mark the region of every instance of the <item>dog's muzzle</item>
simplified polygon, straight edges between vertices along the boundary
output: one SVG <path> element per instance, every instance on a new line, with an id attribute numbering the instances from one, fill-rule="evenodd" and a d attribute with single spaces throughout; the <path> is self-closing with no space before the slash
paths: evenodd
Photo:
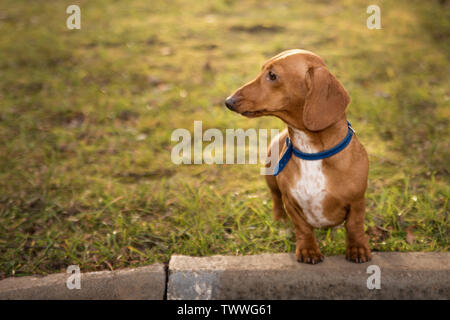
<path id="1" fill-rule="evenodd" d="M 225 104 L 227 108 L 233 111 L 235 111 L 236 103 L 235 99 L 233 97 L 229 97 L 225 100 Z"/>

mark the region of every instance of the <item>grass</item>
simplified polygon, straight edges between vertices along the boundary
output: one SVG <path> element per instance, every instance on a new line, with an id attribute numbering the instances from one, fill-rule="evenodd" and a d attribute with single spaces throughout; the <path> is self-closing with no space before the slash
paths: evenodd
<path id="1" fill-rule="evenodd" d="M 366 29 L 366 1 L 236 1 L 230 0 L 198 1 L 72 1 L 44 2 L 4 0 L 0 17 L 0 239 L 0 277 L 59 272 L 72 264 L 78 264 L 82 271 L 113 269 L 167 261 L 171 254 L 201 255 L 224 254 L 236 255 L 269 252 L 294 252 L 295 238 L 289 223 L 274 223 L 271 214 L 271 201 L 258 165 L 175 165 L 170 161 L 171 133 L 176 127 L 193 131 L 193 120 L 203 120 L 203 130 L 210 128 L 284 128 L 279 120 L 271 118 L 246 119 L 226 110 L 222 102 L 233 90 L 255 76 L 266 59 L 285 49 L 304 48 L 320 54 L 351 94 L 348 116 L 369 153 L 371 166 L 367 196 L 367 228 L 373 251 L 449 251 L 448 199 L 449 195 L 449 10 L 446 1 L 374 1 L 381 6 L 382 30 Z M 316 232 L 325 255 L 342 254 L 345 248 L 345 234 L 342 227 Z M 74 3 L 81 5 L 82 30 L 67 30 L 65 8 Z"/>

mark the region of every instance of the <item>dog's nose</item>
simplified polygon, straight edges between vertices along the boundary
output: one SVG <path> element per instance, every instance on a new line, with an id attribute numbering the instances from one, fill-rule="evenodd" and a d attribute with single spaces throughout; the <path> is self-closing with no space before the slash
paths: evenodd
<path id="1" fill-rule="evenodd" d="M 233 97 L 229 97 L 225 100 L 225 104 L 227 108 L 233 111 L 235 110 L 235 101 Z"/>

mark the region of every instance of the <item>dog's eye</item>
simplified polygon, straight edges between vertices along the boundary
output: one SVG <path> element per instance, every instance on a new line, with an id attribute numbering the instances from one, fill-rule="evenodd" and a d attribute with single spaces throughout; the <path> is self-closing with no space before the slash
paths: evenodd
<path id="1" fill-rule="evenodd" d="M 270 81 L 275 81 L 277 79 L 277 75 L 275 74 L 271 71 L 269 71 L 267 75 L 267 79 Z"/>

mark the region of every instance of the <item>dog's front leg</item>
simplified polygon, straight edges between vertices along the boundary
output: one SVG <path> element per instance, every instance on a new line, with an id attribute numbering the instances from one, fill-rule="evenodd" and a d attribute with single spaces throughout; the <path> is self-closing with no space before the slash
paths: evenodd
<path id="1" fill-rule="evenodd" d="M 315 264 L 319 263 L 323 261 L 324 257 L 321 253 L 316 239 L 314 234 L 314 230 L 304 219 L 301 214 L 297 213 L 302 209 L 297 209 L 290 204 L 285 200 L 285 205 L 287 212 L 295 226 L 296 242 L 296 255 L 297 261 L 306 263 Z"/>
<path id="2" fill-rule="evenodd" d="M 282 199 L 282 195 L 280 191 L 275 177 L 270 175 L 266 175 L 266 181 L 269 187 L 271 194 L 273 202 L 273 210 L 274 218 L 276 221 L 283 220 L 285 221 L 289 219 L 284 208 Z"/>
<path id="3" fill-rule="evenodd" d="M 365 203 L 365 199 L 363 199 L 355 202 L 350 205 L 350 210 L 346 220 L 345 224 L 347 235 L 347 242 L 346 259 L 353 262 L 360 263 L 370 261 L 372 256 L 369 247 L 368 241 L 364 231 Z"/>

